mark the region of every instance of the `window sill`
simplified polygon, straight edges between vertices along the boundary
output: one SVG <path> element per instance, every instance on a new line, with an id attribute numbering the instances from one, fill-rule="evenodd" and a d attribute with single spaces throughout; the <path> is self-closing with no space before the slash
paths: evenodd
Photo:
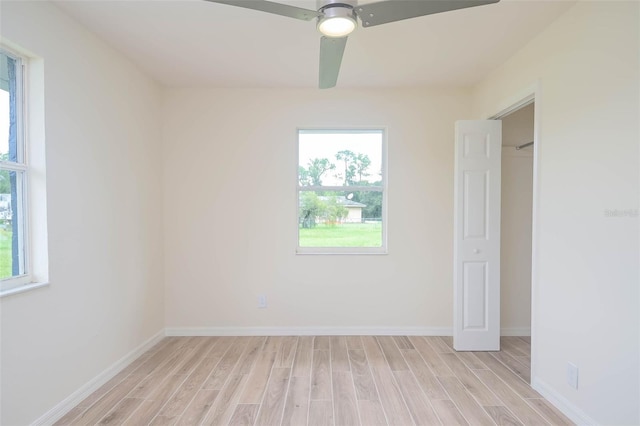
<path id="1" fill-rule="evenodd" d="M 49 282 L 44 282 L 42 283 L 33 283 L 22 285 L 6 290 L 0 291 L 0 298 L 1 298 L 29 291 L 44 287 L 49 286 Z"/>

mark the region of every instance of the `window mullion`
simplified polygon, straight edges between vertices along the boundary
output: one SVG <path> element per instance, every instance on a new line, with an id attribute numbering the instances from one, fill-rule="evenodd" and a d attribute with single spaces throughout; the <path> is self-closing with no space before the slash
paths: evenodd
<path id="1" fill-rule="evenodd" d="M 28 166 L 26 164 L 10 162 L 2 161 L 0 161 L 0 170 L 14 171 L 19 172 L 25 172 L 28 170 Z"/>
<path id="2" fill-rule="evenodd" d="M 369 192 L 383 192 L 383 186 L 298 186 L 298 191 L 305 191 L 316 192 L 321 191 L 344 192 L 360 191 Z"/>

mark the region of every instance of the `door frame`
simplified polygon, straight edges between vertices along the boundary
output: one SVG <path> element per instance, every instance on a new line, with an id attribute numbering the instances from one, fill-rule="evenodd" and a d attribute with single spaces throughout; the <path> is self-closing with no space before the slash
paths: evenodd
<path id="1" fill-rule="evenodd" d="M 537 343 L 536 319 L 537 315 L 537 290 L 539 286 L 538 277 L 538 237 L 540 197 L 539 189 L 540 173 L 540 164 L 539 155 L 541 147 L 540 129 L 541 97 L 540 82 L 536 81 L 535 83 L 518 92 L 514 95 L 501 102 L 496 110 L 490 110 L 489 115 L 485 119 L 500 119 L 534 102 L 534 124 L 533 167 L 533 189 L 532 212 L 532 244 L 531 267 L 531 384 L 535 382 L 538 356 L 536 349 Z"/>

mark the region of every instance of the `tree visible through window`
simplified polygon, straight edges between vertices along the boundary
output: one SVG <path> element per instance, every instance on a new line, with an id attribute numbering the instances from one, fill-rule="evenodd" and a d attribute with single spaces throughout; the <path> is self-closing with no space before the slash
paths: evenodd
<path id="1" fill-rule="evenodd" d="M 385 248 L 384 197 L 384 132 L 380 130 L 299 130 L 298 138 L 298 251 L 304 253 L 383 252 Z"/>

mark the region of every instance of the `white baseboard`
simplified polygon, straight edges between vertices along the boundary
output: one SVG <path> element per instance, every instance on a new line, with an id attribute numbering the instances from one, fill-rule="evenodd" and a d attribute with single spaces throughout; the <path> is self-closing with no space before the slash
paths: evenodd
<path id="1" fill-rule="evenodd" d="M 501 336 L 531 336 L 531 328 L 529 327 L 504 327 L 506 328 L 501 328 Z"/>
<path id="2" fill-rule="evenodd" d="M 166 336 L 293 336 L 316 335 L 402 335 L 425 336 L 452 336 L 452 329 L 448 327 L 174 327 L 166 329 Z"/>
<path id="3" fill-rule="evenodd" d="M 160 341 L 165 335 L 165 330 L 163 329 L 144 342 L 136 348 L 95 377 L 70 395 L 32 423 L 32 426 L 39 425 L 51 425 L 57 421 L 88 396 L 95 391 L 121 371 L 137 358 Z"/>
<path id="4" fill-rule="evenodd" d="M 538 378 L 532 378 L 532 388 L 538 392 L 566 416 L 572 421 L 578 425 L 598 425 L 598 423 L 584 412 L 568 400 L 553 388 Z"/>
<path id="5" fill-rule="evenodd" d="M 453 336 L 453 330 L 449 327 L 172 327 L 166 329 L 166 336 L 291 336 L 314 335 L 400 335 L 423 336 Z M 530 327 L 501 328 L 501 336 L 531 336 L 531 331 Z"/>

